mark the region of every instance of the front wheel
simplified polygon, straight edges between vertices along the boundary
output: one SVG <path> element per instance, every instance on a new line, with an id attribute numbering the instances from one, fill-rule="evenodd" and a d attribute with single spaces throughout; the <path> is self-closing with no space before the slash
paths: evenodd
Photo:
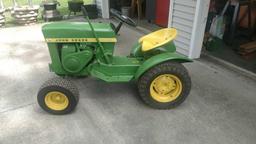
<path id="1" fill-rule="evenodd" d="M 45 82 L 41 87 L 38 93 L 37 97 L 38 103 L 42 109 L 52 114 L 59 114 L 57 115 L 63 114 L 67 114 L 74 110 L 79 100 L 79 94 L 78 90 L 72 82 L 62 78 L 54 78 Z"/>
<path id="2" fill-rule="evenodd" d="M 138 87 L 140 95 L 143 101 L 150 106 L 157 109 L 168 109 L 176 107 L 186 100 L 191 88 L 191 80 L 189 75 L 185 67 L 179 63 L 171 62 L 166 62 L 155 66 L 141 76 L 138 82 Z"/>

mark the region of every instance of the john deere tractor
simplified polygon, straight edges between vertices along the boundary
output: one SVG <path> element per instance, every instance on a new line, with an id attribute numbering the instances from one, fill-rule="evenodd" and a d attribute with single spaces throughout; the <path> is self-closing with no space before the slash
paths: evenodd
<path id="1" fill-rule="evenodd" d="M 64 78 L 68 76 L 92 76 L 107 82 L 115 83 L 136 81 L 138 88 L 138 92 L 143 101 L 148 105 L 157 109 L 168 109 L 173 108 L 181 104 L 189 94 L 191 87 L 191 81 L 188 72 L 182 63 L 191 62 L 191 60 L 183 56 L 176 53 L 176 48 L 173 41 L 177 34 L 176 29 L 170 28 L 165 28 L 154 32 L 142 37 L 136 42 L 132 48 L 130 55 L 124 57 L 113 55 L 114 48 L 117 41 L 117 34 L 123 23 L 134 26 L 136 25 L 134 21 L 128 17 L 123 15 L 118 11 L 111 9 L 112 15 L 121 21 L 118 26 L 107 23 L 91 23 L 88 17 L 86 10 L 82 8 L 84 14 L 87 22 L 70 22 L 52 23 L 44 25 L 42 29 L 45 40 L 47 42 L 50 55 L 52 61 L 49 65 L 50 70 L 60 77 L 48 80 L 42 85 L 38 93 L 38 104 L 46 111 L 53 114 L 66 114 L 75 109 L 79 99 L 79 93 L 77 87 L 70 81 Z"/>

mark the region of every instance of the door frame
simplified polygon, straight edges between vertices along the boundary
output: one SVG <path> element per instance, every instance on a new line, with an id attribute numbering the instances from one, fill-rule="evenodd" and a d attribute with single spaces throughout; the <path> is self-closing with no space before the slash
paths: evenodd
<path id="1" fill-rule="evenodd" d="M 109 0 L 96 0 L 95 3 L 96 1 L 97 8 L 101 10 L 101 17 L 106 19 L 110 18 L 109 9 Z"/>
<path id="2" fill-rule="evenodd" d="M 105 18 L 110 18 L 109 9 L 109 0 L 102 0 L 102 8 L 101 6 L 102 10 L 102 17 Z"/>

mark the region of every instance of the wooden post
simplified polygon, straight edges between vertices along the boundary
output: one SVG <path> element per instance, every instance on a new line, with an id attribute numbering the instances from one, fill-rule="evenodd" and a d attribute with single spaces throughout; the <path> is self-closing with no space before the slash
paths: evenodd
<path id="1" fill-rule="evenodd" d="M 140 20 L 142 16 L 142 4 L 144 0 L 132 0 L 131 9 L 132 13 L 131 15 L 133 18 L 135 11 L 136 6 L 137 8 L 137 12 L 138 20 Z"/>
<path id="2" fill-rule="evenodd" d="M 138 20 L 140 20 L 142 15 L 142 4 L 141 0 L 137 0 L 137 6 L 138 16 Z"/>
<path id="3" fill-rule="evenodd" d="M 135 10 L 136 6 L 136 0 L 132 0 L 131 7 L 131 16 L 134 17 Z"/>
<path id="4" fill-rule="evenodd" d="M 13 8 L 17 7 L 18 5 L 16 0 L 13 0 Z"/>
<path id="5" fill-rule="evenodd" d="M 32 0 L 28 0 L 28 4 L 30 7 L 34 7 L 33 6 Z"/>
<path id="6" fill-rule="evenodd" d="M 4 13 L 5 11 L 4 7 L 3 2 L 4 1 L 0 0 L 0 27 L 3 27 L 5 23 L 5 17 Z"/>
<path id="7" fill-rule="evenodd" d="M 251 31 L 253 29 L 252 24 L 252 7 L 253 3 L 252 0 L 250 0 L 249 4 L 248 5 L 248 27 Z"/>
<path id="8" fill-rule="evenodd" d="M 1 0 L 0 1 L 0 9 L 4 9 L 3 1 Z"/>

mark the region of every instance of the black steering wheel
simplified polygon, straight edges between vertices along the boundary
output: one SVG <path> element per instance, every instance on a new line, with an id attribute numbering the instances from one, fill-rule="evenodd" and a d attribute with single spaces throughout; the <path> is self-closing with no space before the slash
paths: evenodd
<path id="1" fill-rule="evenodd" d="M 124 15 L 121 15 L 123 14 L 119 11 L 114 9 L 110 9 L 110 13 L 116 18 L 121 21 L 120 22 L 117 27 L 116 25 L 115 27 L 115 25 L 111 23 L 112 28 L 114 29 L 116 34 L 118 34 L 119 31 L 122 26 L 123 23 L 125 23 L 133 27 L 136 27 L 137 26 L 136 22 L 135 22 L 130 18 Z"/>
<path id="2" fill-rule="evenodd" d="M 116 34 L 118 34 L 119 31 L 122 26 L 123 23 L 125 23 L 131 26 L 136 27 L 137 25 L 132 19 L 126 16 L 122 15 L 122 13 L 121 12 L 114 9 L 110 9 L 110 13 L 116 18 L 120 20 L 120 24 L 119 22 L 118 26 L 115 26 L 115 25 L 111 23 L 111 27 L 112 27 Z M 86 18 L 89 23 L 90 23 L 89 16 L 88 18 L 88 13 L 84 6 L 82 6 L 81 9 L 85 18 Z"/>
<path id="3" fill-rule="evenodd" d="M 110 12 L 114 17 L 127 24 L 131 26 L 136 27 L 137 26 L 136 22 L 135 22 L 130 18 L 128 16 L 122 15 L 123 14 L 119 11 L 114 9 L 111 9 Z"/>

